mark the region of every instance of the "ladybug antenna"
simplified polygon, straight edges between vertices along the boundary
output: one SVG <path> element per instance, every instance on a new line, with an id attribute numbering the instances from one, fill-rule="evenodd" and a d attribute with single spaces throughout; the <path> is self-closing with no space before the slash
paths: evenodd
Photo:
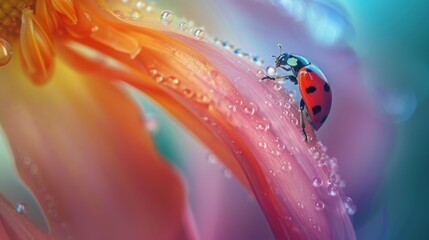
<path id="1" fill-rule="evenodd" d="M 278 44 L 279 49 L 280 53 L 281 56 L 282 53 L 282 45 L 280 44 Z"/>

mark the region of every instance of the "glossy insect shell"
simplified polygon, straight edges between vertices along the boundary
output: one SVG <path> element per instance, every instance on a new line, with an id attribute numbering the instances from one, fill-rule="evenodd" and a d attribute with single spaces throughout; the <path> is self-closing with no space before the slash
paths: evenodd
<path id="1" fill-rule="evenodd" d="M 307 109 L 309 119 L 314 129 L 317 130 L 321 127 L 326 120 L 329 114 L 331 108 L 332 102 L 332 95 L 330 87 L 325 77 L 321 71 L 317 66 L 313 64 L 309 64 L 309 65 L 302 67 L 298 72 L 297 76 L 300 92 Z"/>

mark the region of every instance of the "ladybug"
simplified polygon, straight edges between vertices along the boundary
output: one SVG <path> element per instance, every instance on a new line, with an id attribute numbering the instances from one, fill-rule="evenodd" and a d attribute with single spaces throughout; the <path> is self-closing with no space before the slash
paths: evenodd
<path id="1" fill-rule="evenodd" d="M 277 81 L 282 80 L 291 80 L 295 85 L 298 84 L 301 95 L 300 106 L 300 125 L 306 141 L 308 141 L 306 131 L 305 133 L 304 111 L 306 114 L 307 119 L 315 130 L 317 130 L 323 125 L 327 118 L 331 108 L 332 100 L 332 96 L 331 89 L 326 78 L 320 69 L 315 65 L 311 63 L 305 58 L 294 54 L 282 53 L 282 47 L 279 43 L 280 55 L 278 56 L 272 55 L 275 59 L 275 68 L 280 68 L 291 74 L 285 75 L 273 77 L 267 75 L 260 80 L 273 80 Z"/>

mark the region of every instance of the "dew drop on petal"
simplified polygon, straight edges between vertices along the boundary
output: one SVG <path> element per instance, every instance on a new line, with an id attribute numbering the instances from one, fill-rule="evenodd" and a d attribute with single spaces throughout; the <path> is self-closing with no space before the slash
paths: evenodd
<path id="1" fill-rule="evenodd" d="M 303 209 L 304 208 L 304 204 L 302 202 L 298 202 L 297 205 L 299 208 Z"/>
<path id="2" fill-rule="evenodd" d="M 339 189 L 337 184 L 335 183 L 331 183 L 328 187 L 328 194 L 331 196 L 336 196 L 338 193 Z"/>
<path id="3" fill-rule="evenodd" d="M 9 62 L 12 55 L 12 48 L 8 41 L 4 40 L 5 39 L 0 38 L 0 66 L 4 66 L 5 65 Z"/>
<path id="4" fill-rule="evenodd" d="M 182 94 L 187 98 L 189 98 L 193 97 L 194 94 L 193 91 L 187 88 L 186 88 L 182 90 Z"/>
<path id="5" fill-rule="evenodd" d="M 275 89 L 273 90 L 280 91 L 282 89 L 282 85 L 278 83 L 275 83 L 273 88 Z"/>
<path id="6" fill-rule="evenodd" d="M 163 24 L 167 25 L 171 24 L 174 20 L 175 17 L 174 16 L 173 12 L 169 10 L 165 10 L 161 12 L 160 19 Z"/>
<path id="7" fill-rule="evenodd" d="M 313 181 L 312 183 L 313 187 L 317 187 L 317 188 L 322 186 L 323 184 L 323 180 L 321 178 L 315 177 L 314 179 L 313 177 Z"/>
<path id="8" fill-rule="evenodd" d="M 153 6 L 149 5 L 147 5 L 146 8 L 146 12 L 150 13 L 151 12 L 153 11 Z"/>
<path id="9" fill-rule="evenodd" d="M 129 16 L 133 19 L 139 19 L 141 17 L 141 13 L 138 9 L 134 9 L 130 11 Z"/>
<path id="10" fill-rule="evenodd" d="M 258 69 L 256 73 L 257 76 L 259 77 L 263 77 L 265 73 L 264 72 L 262 69 Z"/>
<path id="11" fill-rule="evenodd" d="M 28 209 L 26 204 L 21 202 L 19 203 L 17 203 L 15 207 L 16 211 L 20 214 L 26 215 L 24 214 L 26 214 Z"/>
<path id="12" fill-rule="evenodd" d="M 313 230 L 314 229 L 319 232 L 323 231 L 322 230 L 322 228 L 317 224 L 313 224 L 312 228 L 313 226 Z"/>
<path id="13" fill-rule="evenodd" d="M 277 72 L 275 67 L 273 66 L 267 66 L 266 71 L 265 71 L 267 75 L 267 76 L 272 77 L 274 77 L 276 75 L 276 71 Z"/>
<path id="14" fill-rule="evenodd" d="M 196 30 L 195 28 L 194 35 L 196 38 L 201 40 L 204 39 L 206 34 L 204 29 L 201 28 L 197 28 Z"/>
<path id="15" fill-rule="evenodd" d="M 137 9 L 142 9 L 146 7 L 146 5 L 144 1 L 137 1 L 135 5 Z"/>
<path id="16" fill-rule="evenodd" d="M 292 166 L 290 162 L 287 162 L 287 163 L 281 166 L 281 168 L 283 171 L 290 172 L 292 170 Z"/>
<path id="17" fill-rule="evenodd" d="M 188 24 L 185 22 L 180 22 L 179 25 L 179 29 L 182 31 L 186 31 L 188 28 Z"/>
<path id="18" fill-rule="evenodd" d="M 324 209 L 325 207 L 325 205 L 322 201 L 318 200 L 320 201 L 316 201 L 314 205 L 314 208 L 318 211 L 320 211 Z"/>
<path id="19" fill-rule="evenodd" d="M 245 114 L 246 113 L 248 115 L 253 116 L 255 114 L 256 110 L 256 106 L 255 104 L 251 102 L 252 103 L 247 104 L 249 105 L 244 106 L 243 110 Z"/>
<path id="20" fill-rule="evenodd" d="M 356 212 L 356 206 L 353 202 L 353 201 L 350 197 L 346 197 L 344 200 L 344 205 L 349 215 L 354 215 Z"/>
<path id="21" fill-rule="evenodd" d="M 286 147 L 283 143 L 278 143 L 277 146 L 276 146 L 279 151 L 283 151 Z"/>
<path id="22" fill-rule="evenodd" d="M 268 148 L 267 147 L 267 143 L 265 142 L 260 142 L 258 143 L 259 147 L 260 147 L 264 149 Z"/>
<path id="23" fill-rule="evenodd" d="M 211 153 L 210 152 L 207 156 L 207 158 L 208 162 L 212 164 L 216 164 L 218 161 L 215 155 Z"/>

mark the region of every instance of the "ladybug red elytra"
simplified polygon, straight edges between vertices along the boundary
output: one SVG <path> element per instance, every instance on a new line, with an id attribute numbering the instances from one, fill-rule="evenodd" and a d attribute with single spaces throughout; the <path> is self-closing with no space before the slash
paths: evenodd
<path id="1" fill-rule="evenodd" d="M 275 60 L 275 67 L 280 68 L 292 74 L 273 77 L 267 76 L 264 77 L 260 80 L 266 80 L 266 79 L 278 81 L 279 80 L 291 80 L 294 84 L 298 84 L 301 95 L 300 106 L 300 123 L 306 142 L 307 140 L 307 135 L 305 131 L 305 124 L 303 115 L 305 110 L 307 118 L 314 130 L 318 130 L 326 120 L 330 111 L 332 100 L 332 95 L 330 87 L 325 76 L 317 66 L 311 63 L 305 58 L 297 55 L 286 53 L 282 53 L 282 47 L 279 43 L 280 54 L 278 57 L 274 56 Z"/>

